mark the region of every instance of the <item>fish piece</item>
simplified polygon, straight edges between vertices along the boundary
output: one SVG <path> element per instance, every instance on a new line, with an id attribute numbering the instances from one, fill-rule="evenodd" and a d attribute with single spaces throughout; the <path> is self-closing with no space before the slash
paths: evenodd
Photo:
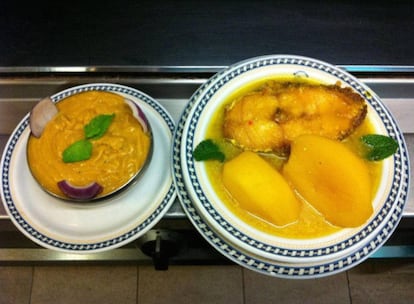
<path id="1" fill-rule="evenodd" d="M 268 152 L 280 149 L 282 146 L 286 145 L 283 131 L 278 122 L 274 120 L 274 115 L 279 103 L 276 97 L 265 92 L 258 92 L 244 96 L 231 104 L 226 110 L 223 127 L 224 137 L 228 139 L 236 145 L 246 150 Z"/>
<path id="2" fill-rule="evenodd" d="M 352 133 L 363 121 L 367 112 L 367 108 L 364 99 L 358 94 L 354 92 L 349 88 L 344 88 L 334 85 L 329 86 L 319 85 L 290 85 L 284 90 L 280 92 L 277 96 L 279 103 L 274 116 L 275 121 L 281 125 L 286 139 L 290 142 L 300 135 L 307 134 L 311 134 L 323 136 L 332 139 L 342 140 Z"/>
<path id="3" fill-rule="evenodd" d="M 338 85 L 316 85 L 304 83 L 286 82 L 282 83 L 273 81 L 267 83 L 259 90 L 245 95 L 233 102 L 225 111 L 223 130 L 224 136 L 236 145 L 246 150 L 261 152 L 275 152 L 282 155 L 288 154 L 291 142 L 300 135 L 307 134 L 317 135 L 337 140 L 342 140 L 352 133 L 363 121 L 367 113 L 367 107 L 363 98 L 350 88 L 343 88 Z"/>

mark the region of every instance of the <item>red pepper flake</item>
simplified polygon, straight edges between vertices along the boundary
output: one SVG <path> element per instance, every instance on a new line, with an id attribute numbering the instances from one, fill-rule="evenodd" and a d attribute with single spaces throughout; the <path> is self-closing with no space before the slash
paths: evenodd
<path id="1" fill-rule="evenodd" d="M 249 120 L 248 123 L 248 125 L 251 125 L 249 126 L 253 125 L 253 121 L 251 120 Z"/>

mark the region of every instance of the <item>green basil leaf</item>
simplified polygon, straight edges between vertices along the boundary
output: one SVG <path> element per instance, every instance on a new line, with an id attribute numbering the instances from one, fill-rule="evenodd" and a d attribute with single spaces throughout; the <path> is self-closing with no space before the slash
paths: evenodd
<path id="1" fill-rule="evenodd" d="M 82 140 L 76 141 L 63 151 L 62 156 L 63 161 L 66 163 L 76 162 L 86 160 L 90 158 L 92 153 L 92 143 L 87 140 L 83 139 Z"/>
<path id="2" fill-rule="evenodd" d="M 103 114 L 95 117 L 86 125 L 84 126 L 85 138 L 88 139 L 97 139 L 103 136 L 109 127 L 115 115 L 116 114 Z"/>
<path id="3" fill-rule="evenodd" d="M 221 162 L 225 161 L 225 156 L 223 152 L 221 151 L 220 150 L 219 146 L 212 140 L 210 138 L 199 143 L 193 152 L 193 156 L 196 161 L 213 160 L 217 160 Z"/>
<path id="4" fill-rule="evenodd" d="M 361 141 L 365 144 L 366 150 L 365 158 L 371 161 L 376 161 L 384 159 L 390 156 L 396 152 L 398 148 L 398 142 L 392 138 L 387 136 L 376 134 L 369 134 L 360 137 Z"/>

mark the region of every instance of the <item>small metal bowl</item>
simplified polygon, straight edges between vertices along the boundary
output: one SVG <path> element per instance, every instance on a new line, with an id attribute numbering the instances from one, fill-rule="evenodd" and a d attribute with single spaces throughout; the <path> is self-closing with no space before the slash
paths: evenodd
<path id="1" fill-rule="evenodd" d="M 123 97 L 126 103 L 131 109 L 134 116 L 143 128 L 144 133 L 148 135 L 150 140 L 148 153 L 143 164 L 132 177 L 112 191 L 102 194 L 102 187 L 98 184 L 93 182 L 89 185 L 82 187 L 73 186 L 65 180 L 57 182 L 57 188 L 52 190 L 42 184 L 34 172 L 29 155 L 29 142 L 34 137 L 33 133 L 29 136 L 26 153 L 29 168 L 32 175 L 41 188 L 49 194 L 55 197 L 66 201 L 83 203 L 88 202 L 96 202 L 111 198 L 114 196 L 119 194 L 138 181 L 148 166 L 151 161 L 153 152 L 153 135 L 150 123 L 142 108 L 144 104 L 140 99 L 132 99 L 131 96 L 123 96 L 122 92 L 113 91 L 110 85 L 102 86 L 92 84 L 75 87 L 65 90 L 50 97 L 49 101 L 54 104 L 58 103 L 69 97 L 88 92 L 104 92 L 118 95 L 119 97 Z M 93 186 L 97 193 L 87 196 L 81 195 L 81 192 L 87 187 L 89 192 Z M 69 187 L 69 191 L 75 189 L 77 195 L 73 196 L 65 191 Z M 117 89 L 115 85 L 113 89 Z M 33 109 L 31 113 L 32 116 Z"/>

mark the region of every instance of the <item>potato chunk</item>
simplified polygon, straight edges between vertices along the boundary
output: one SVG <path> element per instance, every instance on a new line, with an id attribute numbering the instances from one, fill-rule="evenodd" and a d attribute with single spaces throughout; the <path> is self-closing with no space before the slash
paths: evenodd
<path id="1" fill-rule="evenodd" d="M 342 227 L 355 227 L 363 224 L 370 217 L 373 212 L 371 193 L 372 193 L 370 175 L 366 163 L 340 142 L 315 135 L 304 135 L 295 139 L 292 144 L 290 157 L 282 172 L 291 182 L 298 193 L 327 219 L 331 224 Z"/>
<path id="2" fill-rule="evenodd" d="M 224 185 L 228 191 L 243 209 L 269 222 L 278 226 L 283 226 L 295 222 L 298 218 L 300 210 L 300 203 L 292 190 L 281 174 L 262 158 L 255 153 L 246 151 L 224 164 L 222 177 Z"/>

